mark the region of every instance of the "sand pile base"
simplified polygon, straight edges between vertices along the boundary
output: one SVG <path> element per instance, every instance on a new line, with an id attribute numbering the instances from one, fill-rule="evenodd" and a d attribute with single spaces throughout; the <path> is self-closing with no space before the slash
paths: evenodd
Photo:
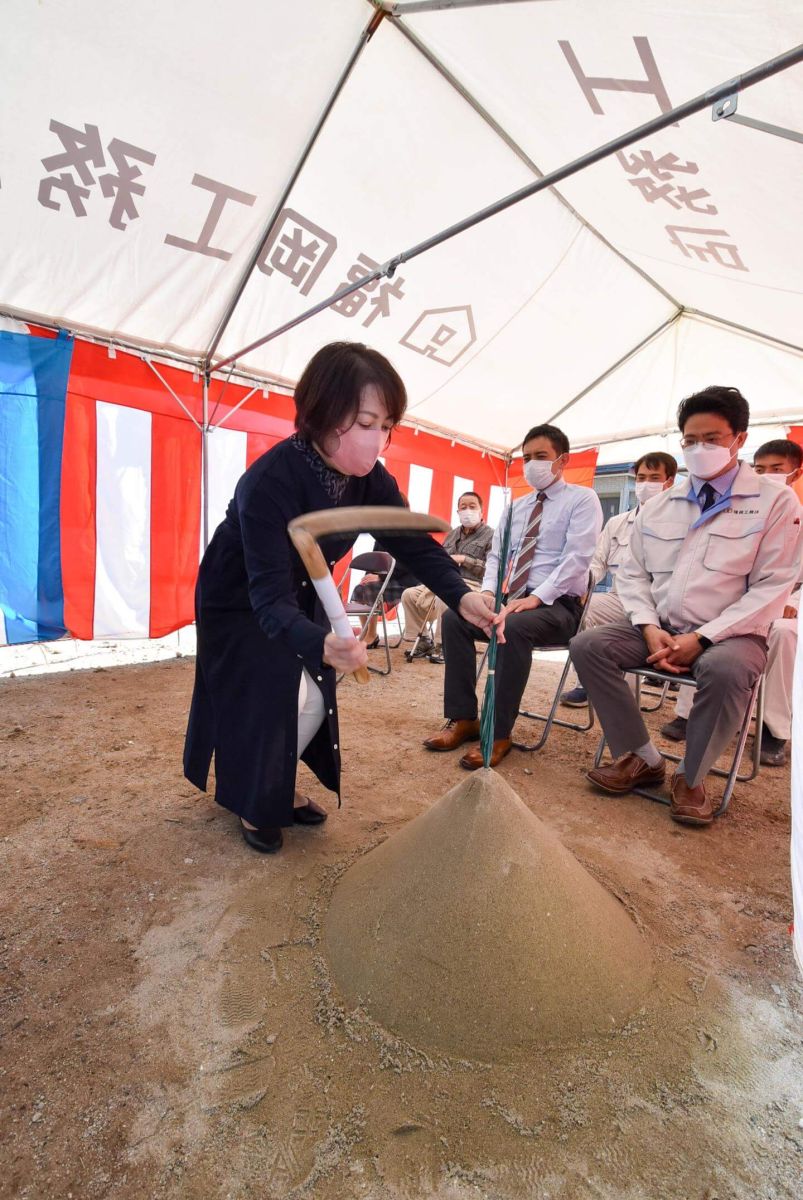
<path id="1" fill-rule="evenodd" d="M 620 902 L 597 883 L 497 773 L 483 769 L 463 781 L 427 811 L 353 865 L 338 882 L 324 925 L 324 946 L 335 983 L 349 1004 L 362 1006 L 380 1024 L 419 1047 L 484 1061 L 501 1061 L 541 1045 L 613 1032 L 639 1006 L 652 980 L 652 960 L 643 939 Z"/>

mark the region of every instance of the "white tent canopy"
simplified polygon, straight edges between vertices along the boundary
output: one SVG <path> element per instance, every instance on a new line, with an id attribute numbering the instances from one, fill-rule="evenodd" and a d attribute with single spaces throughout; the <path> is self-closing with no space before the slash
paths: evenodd
<path id="1" fill-rule="evenodd" d="M 383 21 L 368 0 L 232 0 L 224 12 L 207 0 L 112 0 L 100 7 L 85 0 L 8 0 L 1 56 L 7 90 L 25 101 L 4 107 L 0 122 L 0 309 L 202 363 L 278 208 L 282 212 L 224 330 L 215 357 L 228 357 L 429 235 L 699 93 L 796 46 L 803 19 L 798 0 L 708 0 L 692 6 L 617 0 L 596 7 L 578 0 L 390 5 Z M 757 422 L 791 423 L 803 418 L 803 253 L 798 224 L 803 205 L 803 146 L 797 141 L 712 116 L 710 108 L 563 181 L 400 267 L 396 273 L 237 360 L 247 373 L 292 385 L 313 349 L 334 338 L 364 339 L 390 355 L 409 385 L 411 419 L 506 450 L 516 445 L 528 424 L 557 416 L 577 446 L 667 433 L 680 396 L 715 381 L 742 386 Z M 737 114 L 792 131 L 803 113 L 803 67 L 794 66 L 740 94 Z M 289 195 L 286 188 L 340 80 L 342 86 Z"/>

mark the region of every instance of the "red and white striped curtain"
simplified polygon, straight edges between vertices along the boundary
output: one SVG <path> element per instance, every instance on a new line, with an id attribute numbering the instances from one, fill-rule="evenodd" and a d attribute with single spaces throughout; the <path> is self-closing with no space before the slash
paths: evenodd
<path id="1" fill-rule="evenodd" d="M 105 347 L 76 341 L 68 389 L 62 480 L 62 565 L 67 629 L 77 638 L 160 637 L 193 621 L 193 594 L 201 544 L 201 433 L 144 359 L 120 351 L 111 359 Z M 501 457 L 405 427 L 396 430 L 384 461 L 415 510 L 432 513 L 454 524 L 457 498 L 468 489 L 482 495 L 487 520 L 493 525 L 504 505 L 505 462 Z M 232 414 L 249 389 L 213 380 L 209 394 L 208 473 L 208 526 L 210 535 L 223 517 L 239 476 L 259 456 L 293 431 L 293 403 L 291 397 L 259 390 Z M 202 384 L 187 371 L 158 365 L 158 372 L 198 422 L 202 414 Z M 349 556 L 334 572 L 338 581 L 346 571 L 345 591 L 352 588 L 358 573 L 348 571 Z M 369 548 L 373 540 L 360 538 L 353 553 Z"/>

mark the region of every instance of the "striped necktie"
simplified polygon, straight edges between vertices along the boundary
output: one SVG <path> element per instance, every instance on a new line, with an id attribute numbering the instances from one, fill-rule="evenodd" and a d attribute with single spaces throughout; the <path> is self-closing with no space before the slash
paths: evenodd
<path id="1" fill-rule="evenodd" d="M 544 501 L 547 497 L 545 491 L 537 492 L 536 502 L 522 538 L 521 544 L 509 582 L 507 592 L 509 600 L 520 597 L 525 591 L 535 553 L 537 539 L 540 527 Z"/>

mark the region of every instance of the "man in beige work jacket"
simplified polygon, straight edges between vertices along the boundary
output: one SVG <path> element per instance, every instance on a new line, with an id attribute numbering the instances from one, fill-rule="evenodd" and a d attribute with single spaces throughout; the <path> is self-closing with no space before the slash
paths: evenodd
<path id="1" fill-rule="evenodd" d="M 619 794 L 664 781 L 667 765 L 652 741 L 621 671 L 650 663 L 673 674 L 692 673 L 698 685 L 688 723 L 686 753 L 672 780 L 671 815 L 675 820 L 692 825 L 710 825 L 716 807 L 705 791 L 704 777 L 739 728 L 751 690 L 766 664 L 768 626 L 781 615 L 799 573 L 800 508 L 791 490 L 771 486 L 737 456 L 746 439 L 750 408 L 737 388 L 713 386 L 684 399 L 677 412 L 684 458 L 690 477 L 644 506 L 633 524 L 629 553 L 617 574 L 617 593 L 629 620 L 579 634 L 571 643 L 571 657 L 606 733 L 616 761 L 590 771 L 587 778 L 606 791 Z"/>
<path id="2" fill-rule="evenodd" d="M 774 621 L 769 629 L 764 705 L 764 718 L 761 732 L 760 763 L 767 766 L 784 766 L 788 760 L 788 741 L 791 735 L 792 715 L 792 685 L 797 642 L 798 611 L 802 578 L 800 574 L 780 619 Z M 754 453 L 754 471 L 776 486 L 793 486 L 803 475 L 803 452 L 800 446 L 788 440 L 779 439 L 765 443 Z M 675 741 L 685 741 L 687 722 L 694 698 L 694 688 L 680 687 L 674 719 L 661 727 L 661 735 Z"/>
<path id="3" fill-rule="evenodd" d="M 625 620 L 626 615 L 616 594 L 616 575 L 628 550 L 632 527 L 638 512 L 644 504 L 673 485 L 677 474 L 677 463 L 673 456 L 661 451 L 654 451 L 641 456 L 634 465 L 633 470 L 637 508 L 610 516 L 601 533 L 589 568 L 592 587 L 596 587 L 609 572 L 612 578 L 612 589 L 607 592 L 597 592 L 592 596 L 586 612 L 584 628 L 589 629 Z M 588 705 L 585 689 L 578 685 L 561 694 L 561 703 L 566 706 L 579 708 Z"/>

